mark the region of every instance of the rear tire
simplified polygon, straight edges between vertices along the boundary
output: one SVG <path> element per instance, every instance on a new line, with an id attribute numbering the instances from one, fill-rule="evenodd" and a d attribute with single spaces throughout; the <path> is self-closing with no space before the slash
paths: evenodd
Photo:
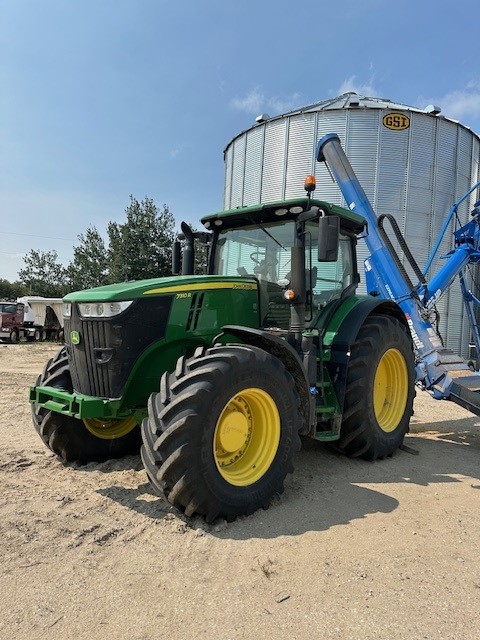
<path id="1" fill-rule="evenodd" d="M 413 402 L 415 391 L 414 361 L 411 338 L 405 327 L 393 317 L 372 315 L 366 319 L 352 347 L 347 373 L 346 387 L 342 427 L 337 447 L 343 453 L 351 457 L 360 457 L 366 460 L 373 460 L 389 456 L 401 446 L 405 435 L 408 431 L 410 418 L 413 412 Z"/>
<path id="2" fill-rule="evenodd" d="M 132 418 L 127 418 L 123 420 L 99 421 L 92 419 L 84 421 L 48 410 L 33 403 L 32 408 L 33 422 L 35 429 L 46 446 L 64 461 L 77 461 L 82 463 L 93 462 L 99 462 L 132 454 L 138 454 L 140 446 L 140 430 L 138 426 L 133 426 Z M 36 381 L 36 386 L 48 386 L 72 392 L 73 389 L 66 350 L 64 346 L 54 358 L 47 362 L 43 372 Z"/>
<path id="3" fill-rule="evenodd" d="M 273 495 L 282 493 L 285 476 L 293 471 L 293 455 L 300 447 L 299 431 L 302 427 L 298 396 L 293 379 L 279 359 L 256 347 L 248 345 L 228 345 L 198 350 L 191 359 L 180 358 L 175 373 L 166 373 L 162 378 L 159 392 L 151 395 L 148 404 L 148 417 L 142 423 L 143 444 L 141 454 L 149 478 L 156 492 L 187 516 L 199 513 L 209 522 L 220 516 L 232 522 L 237 516 L 251 514 L 260 507 L 267 508 Z"/>

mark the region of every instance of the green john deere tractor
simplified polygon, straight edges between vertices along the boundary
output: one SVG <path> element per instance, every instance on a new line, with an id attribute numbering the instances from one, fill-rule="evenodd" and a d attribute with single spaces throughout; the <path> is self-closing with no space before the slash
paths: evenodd
<path id="1" fill-rule="evenodd" d="M 64 297 L 65 347 L 46 366 L 30 393 L 34 425 L 45 444 L 63 460 L 98 461 L 138 452 L 142 435 L 141 457 L 154 490 L 187 516 L 201 513 L 209 522 L 220 516 L 230 520 L 268 506 L 273 495 L 282 492 L 284 479 L 293 469 L 293 459 L 303 436 L 330 442 L 347 455 L 371 460 L 388 456 L 400 446 L 408 427 L 414 395 L 414 364 L 412 342 L 404 314 L 394 302 L 355 294 L 358 281 L 355 240 L 365 229 L 364 219 L 348 210 L 310 197 L 224 211 L 201 219 L 208 232 L 194 233 L 183 223 L 181 241 L 174 242 L 174 277 L 117 284 L 74 293 Z M 209 245 L 208 276 L 193 276 L 195 236 Z"/>

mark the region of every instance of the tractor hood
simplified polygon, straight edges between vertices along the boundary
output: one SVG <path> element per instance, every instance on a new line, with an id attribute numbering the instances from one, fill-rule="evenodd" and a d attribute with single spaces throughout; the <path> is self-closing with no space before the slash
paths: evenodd
<path id="1" fill-rule="evenodd" d="M 63 302 L 109 302 L 133 300 L 144 296 L 168 294 L 193 291 L 201 291 L 217 289 L 254 289 L 258 286 L 253 278 L 217 276 L 177 276 L 120 283 L 69 293 L 63 298 Z"/>

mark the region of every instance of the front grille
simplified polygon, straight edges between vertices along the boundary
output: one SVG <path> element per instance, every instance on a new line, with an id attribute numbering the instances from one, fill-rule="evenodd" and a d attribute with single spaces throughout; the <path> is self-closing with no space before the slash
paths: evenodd
<path id="1" fill-rule="evenodd" d="M 69 345 L 69 354 L 73 385 L 76 391 L 97 397 L 116 397 L 113 391 L 113 375 L 112 367 L 98 366 L 93 355 L 93 349 L 105 345 L 111 344 L 110 334 L 113 327 L 109 327 L 105 321 L 83 320 L 75 324 L 81 337 L 81 345 Z"/>
<path id="2" fill-rule="evenodd" d="M 152 343 L 164 337 L 167 325 L 173 297 L 168 295 L 137 300 L 123 313 L 110 319 L 80 318 L 76 305 L 72 304 L 72 317 L 65 321 L 65 341 L 67 346 L 74 390 L 79 393 L 102 398 L 120 398 L 123 394 L 124 387 L 132 368 L 143 351 Z M 71 332 L 78 332 L 80 339 L 78 344 L 72 344 Z"/>

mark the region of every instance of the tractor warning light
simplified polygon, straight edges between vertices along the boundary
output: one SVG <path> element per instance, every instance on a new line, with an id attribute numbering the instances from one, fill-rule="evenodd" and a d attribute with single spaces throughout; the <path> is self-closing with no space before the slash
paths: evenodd
<path id="1" fill-rule="evenodd" d="M 311 175 L 307 175 L 305 179 L 304 186 L 305 192 L 306 190 L 308 194 L 315 190 L 316 186 L 316 180 L 315 176 Z"/>

